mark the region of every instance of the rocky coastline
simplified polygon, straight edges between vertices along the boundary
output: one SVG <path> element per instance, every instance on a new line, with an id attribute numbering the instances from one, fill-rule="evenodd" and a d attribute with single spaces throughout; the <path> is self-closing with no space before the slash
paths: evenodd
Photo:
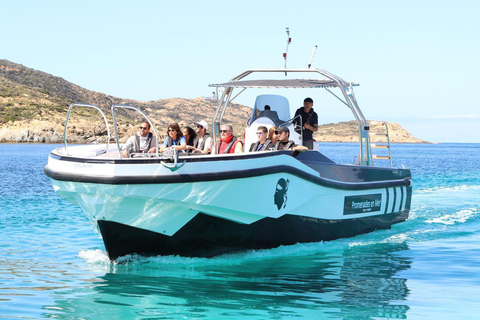
<path id="1" fill-rule="evenodd" d="M 29 120 L 0 126 L 0 143 L 64 143 L 64 122 L 58 121 L 53 122 L 49 121 L 35 120 Z M 74 121 L 67 129 L 67 143 L 87 143 L 96 141 L 101 142 L 106 142 L 107 132 L 105 126 L 99 123 L 93 124 L 87 120 L 82 121 Z M 342 142 L 346 143 L 358 142 L 357 126 L 354 121 L 331 124 L 327 124 L 319 126 L 319 131 L 314 134 L 314 139 L 319 142 Z M 413 137 L 409 132 L 396 123 L 389 123 L 390 143 L 429 143 L 429 142 Z M 127 138 L 138 130 L 136 126 L 132 123 L 128 123 L 119 125 L 120 142 L 124 142 Z M 371 142 L 385 142 L 384 138 L 372 135 Z M 162 139 L 165 137 L 165 128 L 160 127 L 156 127 Z M 180 126 L 193 125 L 181 120 Z M 236 136 L 243 136 L 243 132 L 237 129 Z M 376 133 L 373 129 L 371 133 Z M 113 136 L 113 129 L 111 133 Z"/>
<path id="2" fill-rule="evenodd" d="M 90 104 L 100 107 L 109 118 L 111 104 L 131 105 L 140 109 L 150 117 L 161 138 L 166 135 L 166 129 L 169 124 L 176 122 L 183 128 L 201 120 L 212 121 L 217 102 L 209 98 L 198 97 L 194 99 L 172 98 L 145 102 L 120 98 L 88 90 L 58 77 L 5 60 L 0 60 L 0 143 L 64 143 L 65 119 L 70 105 L 75 102 Z M 106 142 L 108 134 L 104 124 L 98 121 L 101 117 L 98 112 L 94 111 L 83 111 L 71 116 L 67 130 L 67 143 Z M 315 140 L 323 142 L 358 142 L 358 125 L 353 121 L 321 125 L 318 132 L 314 134 Z M 238 137 L 243 137 L 245 125 L 253 112 L 251 108 L 234 103 L 224 118 L 224 122 L 232 125 Z M 124 142 L 128 137 L 136 132 L 141 119 L 127 111 L 118 113 L 117 123 L 119 130 L 120 142 Z M 427 142 L 416 138 L 398 124 L 389 123 L 390 139 L 391 143 L 424 143 Z M 111 133 L 113 139 L 113 128 L 109 128 Z M 374 142 L 381 140 L 371 137 Z"/>

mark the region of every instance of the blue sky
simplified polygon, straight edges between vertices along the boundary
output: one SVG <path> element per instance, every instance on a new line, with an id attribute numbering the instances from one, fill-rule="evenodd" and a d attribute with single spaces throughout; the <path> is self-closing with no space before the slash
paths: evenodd
<path id="1" fill-rule="evenodd" d="M 283 67 L 286 38 L 285 27 L 290 27 L 292 42 L 289 48 L 288 67 L 306 67 L 314 45 L 318 47 L 312 67 L 325 69 L 349 81 L 360 83 L 355 91 L 360 107 L 367 118 L 399 123 L 418 138 L 434 142 L 480 142 L 480 103 L 476 97 L 478 77 L 480 73 L 480 32 L 480 1 L 301 1 L 118 1 L 2 1 L 0 25 L 3 34 L 0 40 L 0 57 L 60 77 L 88 89 L 119 97 L 145 101 L 176 97 L 191 98 L 210 95 L 212 89 L 207 85 L 227 81 L 247 68 L 268 68 Z M 348 110 L 322 90 L 311 94 L 321 124 L 353 119 Z M 253 94 L 237 97 L 237 102 L 253 107 Z M 300 106 L 303 94 L 289 96 L 292 110 Z"/>

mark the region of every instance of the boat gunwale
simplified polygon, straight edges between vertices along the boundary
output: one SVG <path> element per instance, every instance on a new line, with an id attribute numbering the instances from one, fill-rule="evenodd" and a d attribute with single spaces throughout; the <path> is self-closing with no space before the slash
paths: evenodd
<path id="1" fill-rule="evenodd" d="M 74 173 L 57 172 L 50 168 L 47 163 L 44 169 L 45 174 L 50 178 L 55 180 L 118 185 L 123 184 L 170 184 L 183 183 L 206 182 L 239 179 L 249 178 L 282 173 L 291 174 L 309 182 L 322 186 L 336 189 L 347 190 L 362 190 L 395 187 L 398 186 L 411 186 L 411 177 L 409 169 L 397 169 L 361 166 L 340 165 L 335 163 L 322 163 L 322 165 L 331 166 L 337 166 L 371 170 L 379 170 L 392 171 L 399 170 L 404 172 L 403 177 L 396 179 L 369 181 L 359 181 L 345 182 L 323 177 L 314 175 L 291 165 L 275 164 L 266 167 L 224 171 L 197 173 L 193 174 L 189 173 L 182 174 L 177 172 L 173 174 L 151 176 L 153 175 L 105 176 L 97 176 Z M 74 162 L 116 164 L 118 160 L 97 160 L 92 162 L 88 159 L 81 159 L 73 157 L 63 157 L 59 160 L 70 160 Z M 134 165 L 134 164 L 159 163 L 160 159 L 152 159 L 156 161 L 140 162 L 135 162 L 127 160 L 119 163 Z M 204 161 L 216 160 L 214 161 L 223 160 L 228 157 L 212 157 Z M 240 155 L 229 159 L 248 159 Z M 257 153 L 252 156 L 256 158 L 263 155 Z M 290 154 L 290 152 L 281 152 L 277 155 Z M 268 156 L 267 152 L 262 156 Z"/>

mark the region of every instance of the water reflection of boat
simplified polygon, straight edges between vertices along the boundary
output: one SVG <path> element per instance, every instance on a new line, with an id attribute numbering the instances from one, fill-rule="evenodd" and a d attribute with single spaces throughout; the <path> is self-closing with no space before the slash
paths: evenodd
<path id="1" fill-rule="evenodd" d="M 56 309 L 79 318 L 88 318 L 93 312 L 100 318 L 108 317 L 125 318 L 127 314 L 133 317 L 147 311 L 150 317 L 161 317 L 175 313 L 175 318 L 239 318 L 249 316 L 256 318 L 274 318 L 299 317 L 315 319 L 356 319 L 360 316 L 366 319 L 376 318 L 405 319 L 409 308 L 407 300 L 409 292 L 406 279 L 400 274 L 411 267 L 411 260 L 398 253 L 409 249 L 406 244 L 382 243 L 350 247 L 345 243 L 331 243 L 319 247 L 310 254 L 302 254 L 302 248 L 283 248 L 277 257 L 265 257 L 263 253 L 245 258 L 240 255 L 234 255 L 212 261 L 185 259 L 180 257 L 168 258 L 168 263 L 163 262 L 164 258 L 149 258 L 125 265 L 115 265 L 115 270 L 95 278 L 85 280 L 91 285 L 80 294 L 76 291 L 70 295 L 66 293 L 52 305 Z"/>
<path id="2" fill-rule="evenodd" d="M 115 116 L 115 109 L 126 108 L 138 111 L 151 123 L 144 113 L 131 106 L 111 106 L 117 145 L 67 146 L 56 149 L 51 152 L 45 172 L 50 178 L 56 192 L 82 208 L 101 233 L 107 251 L 111 260 L 130 253 L 211 257 L 222 253 L 247 249 L 270 248 L 302 242 L 313 242 L 343 238 L 390 227 L 407 219 L 411 201 L 411 175 L 408 169 L 377 167 L 373 165 L 368 123 L 359 108 L 353 90 L 353 85 L 326 71 L 319 69 L 262 69 L 246 71 L 228 82 L 212 86 L 223 89 L 212 124 L 214 128 L 218 128 L 235 89 L 256 88 L 324 88 L 329 91 L 337 89 L 357 121 L 359 130 L 359 151 L 355 165 L 337 164 L 317 150 L 300 153 L 285 151 L 268 151 L 251 153 L 219 155 L 164 153 L 125 159 L 121 155 Z M 259 124 L 271 127 L 279 122 L 290 129 L 292 140 L 301 143 L 302 129 L 295 126 L 285 97 L 273 95 L 260 95 L 246 130 L 245 138 L 247 146 Z M 243 80 L 250 74 L 270 75 L 278 73 L 292 75 L 304 73 L 321 75 L 321 79 Z M 279 120 L 257 115 L 257 109 L 268 103 L 277 114 Z M 110 140 L 107 118 L 97 106 L 73 104 L 70 109 L 81 106 L 96 108 L 103 116 Z M 64 129 L 66 136 L 69 115 Z"/>

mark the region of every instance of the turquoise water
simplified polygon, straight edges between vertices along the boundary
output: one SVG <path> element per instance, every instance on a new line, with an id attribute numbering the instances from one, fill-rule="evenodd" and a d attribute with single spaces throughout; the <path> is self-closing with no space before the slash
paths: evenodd
<path id="1" fill-rule="evenodd" d="M 352 238 L 320 243 L 304 244 L 221 256 L 212 259 L 171 257 L 129 257 L 120 264 L 111 264 L 107 259 L 101 239 L 80 209 L 55 195 L 49 181 L 42 173 L 48 154 L 54 145 L 32 145 L 0 144 L 0 319 L 244 319 L 367 319 L 479 319 L 480 309 L 480 144 L 393 145 L 394 165 L 411 168 L 414 179 L 411 219 L 392 228 Z M 356 144 L 321 144 L 320 148 L 333 159 L 345 163 L 352 163 Z"/>

